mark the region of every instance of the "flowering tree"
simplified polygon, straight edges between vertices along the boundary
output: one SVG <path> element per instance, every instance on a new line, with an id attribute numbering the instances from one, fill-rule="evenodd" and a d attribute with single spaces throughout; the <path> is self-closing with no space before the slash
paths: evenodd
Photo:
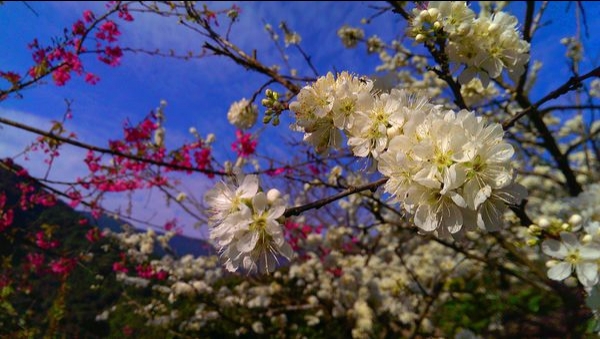
<path id="1" fill-rule="evenodd" d="M 26 257 L 6 254 L 3 269 L 26 277 L 55 273 L 63 287 L 78 264 L 85 267 L 91 252 L 68 253 L 50 228 L 20 230 L 13 222 L 15 213 L 40 205 L 54 205 L 59 197 L 73 207 L 86 206 L 96 219 L 106 212 L 106 194 L 156 190 L 206 228 L 218 256 L 178 257 L 168 251 L 168 242 L 178 229 L 174 220 L 164 224 L 165 233 L 103 232 L 91 227 L 84 236 L 92 244 L 102 240 L 105 253 L 113 254 L 110 273 L 99 274 L 100 279 L 114 279 L 124 286 L 122 297 L 98 310 L 96 321 L 106 322 L 126 335 L 198 336 L 203 335 L 330 337 L 332 327 L 341 337 L 500 336 L 574 336 L 599 332 L 598 263 L 600 256 L 600 202 L 597 102 L 600 91 L 600 68 L 581 69 L 584 54 L 581 34 L 562 39 L 572 76 L 559 80 L 537 99 L 532 92 L 543 69 L 530 45 L 542 27 L 549 3 L 526 2 L 521 13 L 511 13 L 504 2 L 482 2 L 474 8 L 465 2 L 387 3 L 372 7 L 373 15 L 362 23 L 365 27 L 387 15 L 401 21 L 402 35 L 390 41 L 365 34 L 364 28 L 343 26 L 337 32 L 344 47 L 365 46 L 368 54 L 378 53 L 380 61 L 373 76 L 355 74 L 353 70 L 319 73 L 303 47 L 301 35 L 283 21 L 277 29 L 266 23 L 266 33 L 281 55 L 281 65 L 267 66 L 256 51 L 245 51 L 229 38 L 244 10 L 237 6 L 218 8 L 186 2 L 146 3 L 111 2 L 104 13 L 84 12 L 81 19 L 49 46 L 35 40 L 30 46 L 34 64 L 27 70 L 1 70 L 0 101 L 14 100 L 51 77 L 56 86 L 66 86 L 76 74 L 92 85 L 102 80 L 84 67 L 84 57 L 91 54 L 104 64 L 116 67 L 128 52 L 180 59 L 222 57 L 264 77 L 254 93 L 243 93 L 225 115 L 237 129 L 229 158 L 215 154 L 219 131 L 203 136 L 191 127 L 192 140 L 172 147 L 164 123 L 169 109 L 166 101 L 139 123 L 125 123 L 121 140 L 109 140 L 107 146 L 86 144 L 66 129 L 70 111 L 48 131 L 0 116 L 0 123 L 39 135 L 26 152 L 44 151 L 49 167 L 66 144 L 87 150 L 87 176 L 63 183 L 32 176 L 8 157 L 1 166 L 23 178 L 17 203 L 8 203 L 7 194 L 0 195 L 0 233 L 15 248 L 26 247 Z M 203 49 L 186 54 L 129 48 L 119 44 L 119 35 L 137 15 L 176 21 L 197 34 Z M 289 145 L 289 159 L 261 156 L 258 145 L 265 130 L 288 128 L 297 136 Z M 13 299 L 27 293 L 21 281 L 8 273 L 0 275 L 3 307 L 15 314 Z M 213 186 L 200 196 L 184 192 L 186 180 L 200 176 L 211 180 Z M 34 324 L 22 327 L 3 319 L 9 334 L 39 333 Z M 60 316 L 55 316 L 44 333 L 61 333 Z M 586 23 L 584 6 L 573 7 L 578 23 Z M 158 242 L 168 253 L 157 258 L 154 248 Z M 300 71 L 289 66 L 293 57 L 303 64 Z"/>

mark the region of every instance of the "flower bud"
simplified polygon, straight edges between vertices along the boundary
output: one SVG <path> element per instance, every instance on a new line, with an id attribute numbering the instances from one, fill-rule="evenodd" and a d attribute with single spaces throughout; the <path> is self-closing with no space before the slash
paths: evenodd
<path id="1" fill-rule="evenodd" d="M 568 221 L 569 224 L 575 227 L 579 226 L 582 224 L 583 220 L 582 216 L 578 214 L 575 214 L 571 216 Z"/>
<path id="2" fill-rule="evenodd" d="M 541 228 L 537 225 L 533 224 L 531 225 L 530 225 L 528 229 L 528 233 L 533 236 L 539 235 L 541 231 Z"/>
<path id="3" fill-rule="evenodd" d="M 433 18 L 437 18 L 437 17 L 439 14 L 439 10 L 436 8 L 429 8 L 427 11 L 430 17 Z"/>
<path id="4" fill-rule="evenodd" d="M 155 132 L 154 137 L 155 144 L 160 147 L 164 146 L 165 129 L 161 127 L 162 128 L 158 128 Z"/>
<path id="5" fill-rule="evenodd" d="M 273 203 L 281 197 L 281 194 L 279 190 L 275 189 L 270 189 L 267 193 L 267 200 L 271 203 Z"/>
<path id="6" fill-rule="evenodd" d="M 550 226 L 551 224 L 549 220 L 547 218 L 543 217 L 541 218 L 540 218 L 537 224 L 542 228 L 546 228 Z"/>
<path id="7" fill-rule="evenodd" d="M 212 133 L 211 133 L 209 134 L 208 134 L 206 139 L 206 143 L 210 144 L 212 143 L 216 140 L 216 136 Z"/>
<path id="8" fill-rule="evenodd" d="M 537 238 L 529 238 L 531 239 L 527 239 L 526 244 L 531 247 L 534 246 L 536 246 L 538 243 L 539 242 Z"/>

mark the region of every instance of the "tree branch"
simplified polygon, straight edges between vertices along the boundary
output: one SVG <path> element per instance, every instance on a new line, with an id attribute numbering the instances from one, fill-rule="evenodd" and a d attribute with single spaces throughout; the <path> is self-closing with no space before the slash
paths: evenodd
<path id="1" fill-rule="evenodd" d="M 284 217 L 296 216 L 308 210 L 314 209 L 318 209 L 332 202 L 343 198 L 352 194 L 367 190 L 376 190 L 380 186 L 387 182 L 388 178 L 383 178 L 374 182 L 360 186 L 356 187 L 351 187 L 344 191 L 329 197 L 318 200 L 307 204 L 289 208 L 284 212 Z"/>
<path id="2" fill-rule="evenodd" d="M 230 173 L 207 169 L 202 169 L 178 165 L 154 160 L 120 152 L 115 150 L 99 147 L 68 138 L 38 129 L 24 124 L 1 117 L 0 118 L 0 123 L 11 126 L 33 133 L 67 144 L 80 148 L 121 157 L 141 162 L 169 168 L 176 170 L 198 172 L 206 174 L 226 176 L 232 175 Z"/>

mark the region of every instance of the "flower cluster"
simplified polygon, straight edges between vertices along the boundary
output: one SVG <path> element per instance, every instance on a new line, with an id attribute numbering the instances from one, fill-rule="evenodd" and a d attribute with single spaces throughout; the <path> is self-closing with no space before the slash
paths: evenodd
<path id="1" fill-rule="evenodd" d="M 466 84 L 477 75 L 486 88 L 490 78 L 498 78 L 505 68 L 513 80 L 517 79 L 524 71 L 524 66 L 529 59 L 529 43 L 521 38 L 517 28 L 518 21 L 515 17 L 503 12 L 497 12 L 490 16 L 488 12 L 483 12 L 477 17 L 464 1 L 447 2 L 443 1 L 431 1 L 426 9 L 415 9 L 409 33 L 418 42 L 432 43 L 439 38 L 447 38 L 446 52 L 451 62 L 466 65 L 459 77 L 461 83 Z"/>
<path id="2" fill-rule="evenodd" d="M 237 130 L 235 134 L 236 134 L 236 141 L 233 142 L 231 146 L 232 150 L 236 152 L 239 157 L 246 158 L 250 156 L 256 152 L 257 142 L 250 133 L 245 134 L 241 130 Z"/>
<path id="3" fill-rule="evenodd" d="M 258 177 L 254 175 L 247 176 L 238 178 L 239 186 L 220 182 L 210 191 L 205 196 L 206 202 L 210 209 L 211 214 L 210 221 L 211 225 L 210 238 L 215 241 L 226 260 L 225 266 L 230 271 L 236 271 L 241 268 L 249 272 L 267 273 L 274 270 L 281 256 L 290 259 L 293 254 L 290 245 L 285 242 L 283 230 L 280 222 L 285 211 L 286 205 L 279 191 L 271 188 L 267 193 L 260 191 Z"/>
<path id="4" fill-rule="evenodd" d="M 6 208 L 6 196 L 5 192 L 1 192 L 0 195 L 0 233 L 7 229 L 13 222 L 14 214 L 13 210 L 8 208 Z"/>
<path id="5" fill-rule="evenodd" d="M 248 129 L 252 127 L 256 122 L 258 115 L 258 107 L 244 98 L 242 100 L 235 102 L 231 105 L 227 115 L 229 122 L 236 127 L 242 130 Z"/>
<path id="6" fill-rule="evenodd" d="M 338 149 L 342 146 L 342 135 L 340 131 L 356 130 L 358 134 L 364 127 L 360 124 L 355 124 L 355 120 L 364 112 L 363 116 L 367 114 L 366 110 L 372 107 L 373 97 L 371 93 L 373 86 L 372 81 L 360 79 L 344 71 L 335 79 L 332 73 L 328 73 L 325 77 L 321 77 L 312 85 L 304 87 L 297 96 L 297 101 L 290 103 L 290 110 L 295 113 L 296 121 L 292 128 L 305 133 L 304 140 L 314 146 L 319 153 L 327 153 L 331 148 Z"/>
<path id="7" fill-rule="evenodd" d="M 116 274 L 121 282 L 140 288 L 151 288 L 154 293 L 152 299 L 135 313 L 148 319 L 147 325 L 159 328 L 167 326 L 175 327 L 193 336 L 201 336 L 202 331 L 222 321 L 224 315 L 231 311 L 252 315 L 249 321 L 240 325 L 240 332 L 251 335 L 264 333 L 266 328 L 273 333 L 293 334 L 300 330 L 325 326 L 332 315 L 348 330 L 348 338 L 376 338 L 382 330 L 401 336 L 399 330 L 422 322 L 422 330 L 428 334 L 435 330 L 430 319 L 434 312 L 422 313 L 421 306 L 438 286 L 443 289 L 432 306 L 435 310 L 451 297 L 447 290 L 452 286 L 449 282 L 480 274 L 483 266 L 460 255 L 453 255 L 452 250 L 437 243 L 414 237 L 402 245 L 411 251 L 393 251 L 398 244 L 390 224 L 375 225 L 377 233 L 385 235 L 374 245 L 374 253 L 370 258 L 352 250 L 356 242 L 369 243 L 374 240 L 373 235 L 358 235 L 349 227 L 339 224 L 325 232 L 309 231 L 308 236 L 298 238 L 297 246 L 304 255 L 290 264 L 289 268 L 260 279 L 242 280 L 228 280 L 215 256 L 202 256 L 195 258 L 190 255 L 177 258 L 167 256 L 157 259 L 145 259 L 153 271 L 168 272 L 166 279 L 150 279 L 137 275 Z M 193 312 L 181 312 L 178 317 L 170 317 L 175 301 L 188 302 L 196 306 Z M 307 223 L 293 227 L 317 229 Z M 131 239 L 126 237 L 119 240 L 127 242 L 127 248 L 131 248 Z M 397 327 L 386 326 L 388 319 L 393 319 Z M 105 312 L 105 321 L 114 308 Z M 137 249 L 142 238 L 137 238 Z M 208 304 L 202 300 L 212 300 Z"/>
<path id="8" fill-rule="evenodd" d="M 439 234 L 456 233 L 462 230 L 464 225 L 468 231 L 476 226 L 483 230 L 494 231 L 500 229 L 507 204 L 516 204 L 524 198 L 525 194 L 523 187 L 515 183 L 510 161 L 514 151 L 511 145 L 502 140 L 503 130 L 499 124 L 486 125 L 482 119 L 477 117 L 471 112 L 464 110 L 457 113 L 453 111 L 442 111 L 432 107 L 429 112 L 420 112 L 422 117 L 418 119 L 418 112 L 414 112 L 409 121 L 403 128 L 403 133 L 391 139 L 387 150 L 380 158 L 379 171 L 390 178 L 385 186 L 386 192 L 392 194 L 397 201 L 404 203 L 404 208 L 414 216 L 415 224 L 423 230 L 429 232 L 437 230 Z"/>
<path id="9" fill-rule="evenodd" d="M 578 280 L 588 291 L 600 282 L 600 278 L 598 270 L 598 261 L 600 254 L 600 184 L 589 185 L 586 190 L 576 197 L 559 200 L 560 206 L 543 208 L 541 212 L 547 215 L 552 215 L 552 217 L 543 216 L 538 218 L 535 223 L 529 226 L 529 234 L 534 237 L 529 240 L 531 246 L 537 244 L 543 232 L 557 238 L 560 237 L 560 241 L 555 239 L 547 239 L 542 242 L 541 246 L 543 253 L 554 259 L 547 262 L 549 279 L 561 281 L 571 276 L 574 270 Z"/>
<path id="10" fill-rule="evenodd" d="M 438 235 L 456 234 L 460 231 L 472 229 L 476 226 L 483 230 L 494 231 L 500 229 L 506 204 L 517 204 L 525 195 L 523 187 L 515 183 L 510 161 L 514 151 L 512 146 L 503 140 L 503 130 L 500 124 L 486 124 L 484 120 L 465 110 L 456 112 L 432 105 L 425 98 L 409 94 L 405 90 L 392 89 L 390 93 L 372 94 L 372 83 L 342 72 L 335 80 L 331 73 L 299 91 L 298 100 L 290 104 L 290 109 L 296 114 L 296 127 L 305 133 L 304 140 L 314 145 L 319 152 L 327 151 L 330 147 L 340 148 L 342 140 L 341 130 L 348 138 L 348 145 L 355 156 L 371 158 L 381 173 L 389 178 L 384 189 L 414 217 L 415 224 L 426 232 L 438 231 Z"/>
<path id="11" fill-rule="evenodd" d="M 349 48 L 353 48 L 357 46 L 358 42 L 364 39 L 364 32 L 361 28 L 356 28 L 345 25 L 336 32 L 341 39 L 345 47 Z"/>

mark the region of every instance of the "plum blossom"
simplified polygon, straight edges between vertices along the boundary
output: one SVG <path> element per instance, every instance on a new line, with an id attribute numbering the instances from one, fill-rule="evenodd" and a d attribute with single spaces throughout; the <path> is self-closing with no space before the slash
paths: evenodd
<path id="1" fill-rule="evenodd" d="M 522 39 L 517 28 L 518 21 L 515 17 L 504 12 L 497 12 L 492 15 L 483 11 L 478 17 L 463 1 L 450 2 L 442 1 L 430 1 L 425 9 L 415 9 L 409 33 L 418 42 L 432 42 L 439 38 L 447 38 L 448 42 L 444 50 L 452 63 L 465 66 L 458 78 L 462 84 L 466 84 L 478 75 L 484 88 L 488 86 L 490 79 L 498 78 L 505 69 L 514 82 L 524 71 L 524 66 L 529 60 L 529 43 Z"/>
<path id="2" fill-rule="evenodd" d="M 330 73 L 300 91 L 297 100 L 289 105 L 296 116 L 296 129 L 305 132 L 304 140 L 316 147 L 317 152 L 323 153 L 332 148 L 340 148 L 342 134 L 348 137 L 347 144 L 355 156 L 368 158 L 379 172 L 389 178 L 384 187 L 392 200 L 403 204 L 403 208 L 414 217 L 415 224 L 425 232 L 436 232 L 440 236 L 461 234 L 476 227 L 488 231 L 495 231 L 501 228 L 506 205 L 517 204 L 526 196 L 525 188 L 515 182 L 515 175 L 510 163 L 514 152 L 513 146 L 503 140 L 504 132 L 500 124 L 486 124 L 484 119 L 467 110 L 458 111 L 444 110 L 430 103 L 425 97 L 394 88 L 388 93 L 372 93 L 372 82 L 365 82 L 344 72 L 335 77 Z"/>
<path id="3" fill-rule="evenodd" d="M 291 247 L 285 240 L 281 223 L 286 206 L 278 190 L 273 189 L 266 193 L 259 191 L 258 177 L 254 175 L 249 175 L 237 180 L 242 182 L 239 187 L 221 183 L 207 193 L 205 200 L 211 208 L 211 221 L 210 238 L 216 243 L 225 262 L 226 269 L 232 272 L 242 269 L 248 272 L 256 272 L 265 273 L 272 272 L 276 267 L 280 257 L 291 259 L 293 255 Z"/>
<path id="4" fill-rule="evenodd" d="M 471 112 L 464 110 L 457 113 L 450 111 L 443 112 L 436 108 L 430 109 L 418 116 L 413 114 L 403 128 L 402 133 L 392 138 L 387 149 L 379 158 L 379 171 L 390 178 L 384 188 L 386 192 L 392 195 L 392 199 L 402 203 L 407 212 L 414 215 L 415 224 L 424 231 L 429 232 L 435 231 L 440 235 L 454 234 L 477 227 L 489 231 L 498 230 L 502 224 L 502 217 L 507 204 L 515 204 L 522 200 L 526 193 L 522 187 L 514 182 L 514 173 L 510 166 L 510 160 L 514 152 L 511 145 L 502 140 L 503 132 L 501 126 L 497 124 L 486 125 L 483 119 L 477 117 Z"/>
<path id="5" fill-rule="evenodd" d="M 337 78 L 330 72 L 325 76 L 318 79 L 314 84 L 306 86 L 299 93 L 296 100 L 290 104 L 290 110 L 295 114 L 296 122 L 292 125 L 293 129 L 305 133 L 304 140 L 315 147 L 316 151 L 323 154 L 327 153 L 330 149 L 340 149 L 343 145 L 343 132 L 347 133 L 349 129 L 353 127 L 359 111 L 368 110 L 372 105 L 373 98 L 371 94 L 374 85 L 371 80 L 358 78 L 346 72 L 338 74 Z"/>
<path id="6" fill-rule="evenodd" d="M 256 122 L 258 115 L 258 107 L 244 98 L 239 101 L 235 102 L 231 105 L 229 110 L 227 114 L 228 121 L 233 125 L 239 129 L 244 130 L 251 128 Z"/>
<path id="7" fill-rule="evenodd" d="M 560 261 L 550 268 L 547 273 L 549 278 L 558 281 L 563 280 L 570 276 L 574 269 L 578 279 L 583 286 L 590 288 L 597 284 L 599 279 L 597 259 L 600 259 L 600 245 L 594 244 L 582 245 L 574 234 L 562 231 L 560 235 L 561 241 L 551 239 L 545 240 L 542 244 L 542 251 L 547 255 L 560 260 Z"/>

